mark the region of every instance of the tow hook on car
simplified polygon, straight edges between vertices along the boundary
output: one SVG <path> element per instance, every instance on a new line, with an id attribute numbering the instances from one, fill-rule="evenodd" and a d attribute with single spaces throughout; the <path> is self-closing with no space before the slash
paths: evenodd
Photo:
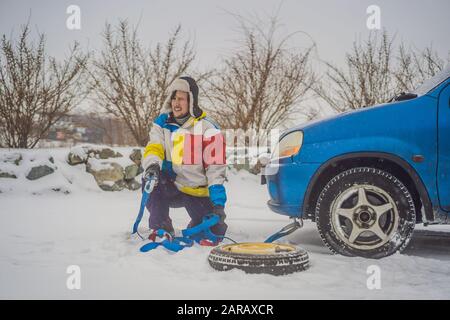
<path id="1" fill-rule="evenodd" d="M 292 217 L 293 221 L 293 222 L 287 225 L 274 234 L 272 235 L 263 242 L 268 243 L 270 243 L 276 240 L 288 235 L 292 233 L 298 229 L 303 227 L 303 219 L 301 218 Z"/>

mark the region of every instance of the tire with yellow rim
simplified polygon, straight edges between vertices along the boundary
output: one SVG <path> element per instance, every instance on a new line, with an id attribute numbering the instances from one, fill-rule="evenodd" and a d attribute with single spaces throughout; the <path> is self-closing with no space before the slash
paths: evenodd
<path id="1" fill-rule="evenodd" d="M 225 271 L 233 269 L 239 269 L 249 273 L 265 273 L 275 275 L 283 275 L 305 270 L 309 267 L 309 257 L 305 250 L 289 244 L 273 243 L 238 243 L 236 244 L 230 244 L 217 247 L 212 250 L 208 258 L 209 264 L 215 269 L 221 271 Z"/>

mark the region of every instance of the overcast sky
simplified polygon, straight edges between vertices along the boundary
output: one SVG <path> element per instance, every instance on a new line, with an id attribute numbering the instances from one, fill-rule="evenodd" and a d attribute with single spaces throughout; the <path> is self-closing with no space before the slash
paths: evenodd
<path id="1" fill-rule="evenodd" d="M 47 35 L 49 53 L 58 57 L 63 56 L 72 40 L 76 40 L 92 49 L 97 49 L 101 40 L 99 35 L 107 20 L 113 23 L 125 18 L 132 23 L 140 22 L 140 34 L 142 39 L 150 44 L 165 40 L 179 22 L 183 26 L 185 36 L 195 37 L 198 57 L 202 63 L 214 64 L 222 53 L 226 53 L 233 45 L 232 40 L 236 38 L 236 20 L 226 11 L 246 15 L 256 13 L 263 17 L 277 9 L 281 2 L 280 19 L 286 32 L 303 31 L 311 35 L 318 45 L 318 51 L 321 58 L 342 62 L 345 51 L 349 49 L 356 37 L 365 37 L 369 31 L 366 26 L 367 15 L 366 8 L 373 3 L 381 8 L 381 26 L 407 43 L 422 48 L 432 43 L 441 56 L 447 56 L 450 46 L 450 0 L 421 1 L 417 0 L 361 0 L 330 0 L 326 1 L 310 0 L 286 0 L 282 1 L 256 0 L 192 0 L 188 1 L 176 0 L 85 0 L 81 1 L 49 0 L 0 0 L 0 29 L 2 34 L 17 33 L 31 14 L 31 25 Z M 66 8 L 73 3 L 81 8 L 81 30 L 70 30 L 66 28 Z M 297 36 L 298 45 L 308 45 L 309 41 L 307 37 Z"/>
<path id="2" fill-rule="evenodd" d="M 417 0 L 286 0 L 282 1 L 258 0 L 191 0 L 187 1 L 177 0 L 69 0 L 0 0 L 0 32 L 8 36 L 20 32 L 20 26 L 30 19 L 34 37 L 37 30 L 47 35 L 47 53 L 57 57 L 63 57 L 71 43 L 75 40 L 91 50 L 99 48 L 101 44 L 100 34 L 106 21 L 115 23 L 121 19 L 125 19 L 134 24 L 139 23 L 140 38 L 149 45 L 165 40 L 178 23 L 182 25 L 185 37 L 195 38 L 197 53 L 197 65 L 203 68 L 214 66 L 219 62 L 220 56 L 232 50 L 236 37 L 236 22 L 230 12 L 246 16 L 257 14 L 262 17 L 268 16 L 280 6 L 279 18 L 283 26 L 280 32 L 304 31 L 312 37 L 317 45 L 319 58 L 339 64 L 343 64 L 345 52 L 350 49 L 353 41 L 358 38 L 365 39 L 369 31 L 366 26 L 367 15 L 366 10 L 369 5 L 378 5 L 381 10 L 381 27 L 407 44 L 420 49 L 432 44 L 441 57 L 447 58 L 450 47 L 450 0 L 421 1 Z M 68 15 L 65 11 L 69 5 L 78 5 L 81 10 L 81 30 L 70 30 L 65 26 Z M 305 47 L 311 44 L 311 40 L 306 36 L 299 35 L 294 40 L 293 46 Z"/>

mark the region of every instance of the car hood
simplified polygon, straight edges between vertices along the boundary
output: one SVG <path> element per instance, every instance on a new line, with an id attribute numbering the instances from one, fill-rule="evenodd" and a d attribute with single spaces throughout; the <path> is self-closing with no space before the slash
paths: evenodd
<path id="1" fill-rule="evenodd" d="M 312 143 L 320 141 L 343 139 L 348 137 L 365 136 L 378 133 L 383 135 L 389 132 L 390 128 L 397 126 L 401 126 L 415 115 L 412 114 L 414 106 L 424 105 L 425 99 L 433 99 L 427 96 L 423 96 L 411 100 L 388 103 L 377 105 L 343 113 L 333 116 L 305 123 L 294 127 L 286 131 L 285 134 L 299 130 L 303 131 L 304 135 L 304 143 Z"/>
<path id="2" fill-rule="evenodd" d="M 314 128 L 318 127 L 325 126 L 330 123 L 339 122 L 341 118 L 345 118 L 349 116 L 352 117 L 357 117 L 361 114 L 363 116 L 371 112 L 375 108 L 382 108 L 393 104 L 384 103 L 384 104 L 375 105 L 370 107 L 360 108 L 362 109 L 352 110 L 346 111 L 336 115 L 332 115 L 317 119 L 309 121 L 293 127 L 285 131 L 288 132 L 296 131 L 300 130 L 305 131 L 310 128 Z"/>

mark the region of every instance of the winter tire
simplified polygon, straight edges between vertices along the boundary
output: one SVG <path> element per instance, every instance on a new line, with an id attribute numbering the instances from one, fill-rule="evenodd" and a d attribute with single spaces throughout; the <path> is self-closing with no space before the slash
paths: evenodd
<path id="1" fill-rule="evenodd" d="M 214 248 L 211 252 L 208 258 L 209 263 L 215 270 L 224 271 L 234 269 L 234 268 L 242 270 L 248 273 L 266 273 L 274 275 L 283 275 L 305 270 L 309 267 L 309 258 L 306 251 L 293 245 L 273 243 L 239 243 L 235 244 L 224 245 Z"/>
<path id="2" fill-rule="evenodd" d="M 323 189 L 316 204 L 315 213 L 318 230 L 321 237 L 324 242 L 332 252 L 348 256 L 360 256 L 368 258 L 382 258 L 404 249 L 410 241 L 415 225 L 415 209 L 414 202 L 410 193 L 400 180 L 388 172 L 378 169 L 366 167 L 357 167 L 342 172 L 330 180 Z"/>

